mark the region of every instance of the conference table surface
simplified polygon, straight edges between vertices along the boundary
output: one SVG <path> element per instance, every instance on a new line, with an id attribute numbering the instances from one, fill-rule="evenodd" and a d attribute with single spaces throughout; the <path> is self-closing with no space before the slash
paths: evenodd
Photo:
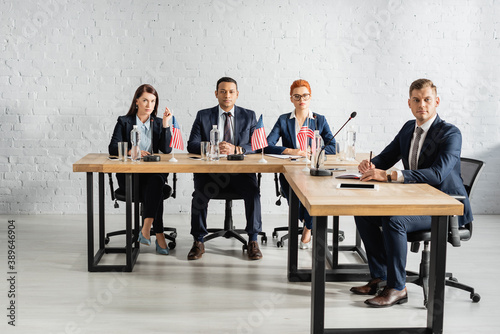
<path id="1" fill-rule="evenodd" d="M 344 179 L 338 179 L 334 176 L 346 173 L 344 172 L 334 172 L 333 177 L 313 177 L 299 168 L 285 164 L 284 171 L 286 179 L 311 216 L 375 216 L 422 215 L 463 215 L 463 206 L 460 202 L 437 189 L 425 183 L 402 184 L 398 183 L 362 182 L 376 184 L 379 190 L 363 189 L 340 189 L 336 187 L 341 183 L 360 183 L 360 180 Z"/>
<path id="2" fill-rule="evenodd" d="M 305 167 L 305 163 L 304 159 L 295 160 L 285 159 L 264 155 L 267 163 L 260 163 L 261 154 L 249 154 L 241 161 L 230 161 L 223 157 L 218 161 L 203 161 L 199 159 L 199 155 L 186 153 L 166 154 L 158 154 L 162 160 L 155 162 L 132 162 L 130 159 L 124 162 L 116 160 L 109 159 L 109 155 L 104 153 L 90 153 L 85 156 L 73 164 L 73 172 L 119 173 L 230 173 L 282 173 L 284 165 L 298 166 Z M 358 160 L 350 161 L 337 159 L 333 154 L 327 157 L 326 165 L 344 166 L 354 168 L 358 165 Z M 365 158 L 368 154 L 358 154 L 357 159 Z M 175 162 L 169 161 L 174 157 L 177 161 Z"/>

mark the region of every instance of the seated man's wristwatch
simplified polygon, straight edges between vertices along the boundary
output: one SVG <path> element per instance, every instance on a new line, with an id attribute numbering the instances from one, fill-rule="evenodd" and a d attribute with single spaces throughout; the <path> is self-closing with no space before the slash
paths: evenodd
<path id="1" fill-rule="evenodd" d="M 398 179 L 398 175 L 396 171 L 387 171 L 386 174 L 387 178 L 387 182 L 391 182 L 399 180 Z M 392 174 L 395 173 L 395 176 Z"/>

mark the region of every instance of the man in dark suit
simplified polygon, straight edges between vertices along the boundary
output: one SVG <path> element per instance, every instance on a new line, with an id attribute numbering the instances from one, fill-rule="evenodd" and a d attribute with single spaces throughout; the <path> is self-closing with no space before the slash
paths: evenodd
<path id="1" fill-rule="evenodd" d="M 460 131 L 457 127 L 442 120 L 437 114 L 436 110 L 440 102 L 435 85 L 429 79 L 418 79 L 410 85 L 408 105 L 416 119 L 407 122 L 389 145 L 370 162 L 364 159 L 358 167 L 362 174 L 361 181 L 374 180 L 384 182 L 419 183 L 427 183 L 448 194 L 457 194 L 465 196 L 464 207 L 464 215 L 458 219 L 461 226 L 472 221 L 472 215 L 470 206 L 460 173 L 460 160 L 462 140 Z M 431 216 L 394 216 L 392 217 L 355 217 L 356 224 L 366 249 L 371 278 L 367 285 L 350 288 L 353 293 L 364 295 L 375 295 L 378 282 L 386 280 L 387 284 L 378 295 L 364 302 L 371 307 L 385 307 L 407 302 L 406 280 L 407 232 L 431 229 Z M 401 159 L 405 170 L 397 171 L 386 171 Z"/>
<path id="2" fill-rule="evenodd" d="M 201 258 L 204 251 L 204 237 L 208 234 L 206 221 L 208 204 L 209 200 L 223 189 L 228 189 L 242 196 L 244 200 L 247 223 L 246 229 L 249 239 L 247 252 L 249 259 L 255 260 L 263 258 L 257 240 L 258 233 L 262 230 L 260 194 L 256 174 L 206 174 L 194 173 L 194 189 L 191 208 L 191 233 L 194 239 L 194 243 L 188 255 L 188 260 L 195 260 Z M 200 141 L 210 141 L 210 135 L 213 125 L 217 125 L 223 140 L 219 146 L 220 154 L 237 154 L 253 153 L 251 147 L 251 137 L 256 125 L 256 116 L 254 111 L 234 106 L 239 94 L 236 81 L 228 77 L 222 77 L 217 83 L 215 95 L 219 102 L 218 106 L 198 111 L 197 115 L 192 128 L 188 142 L 188 153 L 200 154 Z"/>

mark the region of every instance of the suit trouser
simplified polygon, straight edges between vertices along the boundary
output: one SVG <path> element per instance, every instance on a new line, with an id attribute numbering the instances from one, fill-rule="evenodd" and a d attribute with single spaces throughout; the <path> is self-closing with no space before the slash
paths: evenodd
<path id="1" fill-rule="evenodd" d="M 387 281 L 387 287 L 401 290 L 405 287 L 406 279 L 407 239 L 407 233 L 422 230 L 427 230 L 431 228 L 431 216 L 399 216 L 385 217 L 377 216 L 371 217 L 355 216 L 356 225 L 364 244 L 367 256 L 370 273 L 372 278 L 380 278 Z"/>
<path id="2" fill-rule="evenodd" d="M 299 220 L 303 220 L 304 224 L 307 229 L 311 230 L 313 225 L 312 220 L 312 218 L 304 207 L 300 201 L 299 204 Z M 279 178 L 280 182 L 280 186 L 281 186 L 284 197 L 288 200 L 286 201 L 289 202 L 289 191 L 290 187 L 289 184 L 283 174 L 280 174 Z"/>
<path id="3" fill-rule="evenodd" d="M 154 233 L 163 233 L 163 201 L 164 203 L 163 194 L 163 188 L 169 174 L 157 173 L 148 173 L 142 174 L 139 174 L 139 189 L 143 206 L 143 218 L 154 218 L 153 225 L 152 225 Z M 117 177 L 120 188 L 125 189 L 125 179 L 123 174 L 117 174 Z"/>
<path id="4" fill-rule="evenodd" d="M 203 241 L 203 237 L 208 234 L 207 227 L 207 216 L 208 202 L 222 191 L 230 191 L 239 195 L 244 200 L 246 217 L 247 222 L 245 230 L 249 235 L 251 240 L 256 240 L 258 234 L 262 229 L 260 191 L 257 180 L 256 174 L 212 173 L 214 174 L 194 174 L 194 189 L 191 208 L 191 233 L 196 241 Z"/>

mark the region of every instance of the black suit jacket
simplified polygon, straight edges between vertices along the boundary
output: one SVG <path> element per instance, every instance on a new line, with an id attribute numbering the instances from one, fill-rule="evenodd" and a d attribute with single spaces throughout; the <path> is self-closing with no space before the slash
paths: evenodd
<path id="1" fill-rule="evenodd" d="M 408 159 L 411 142 L 415 126 L 415 120 L 408 121 L 393 140 L 379 155 L 372 159 L 372 163 L 374 163 L 377 168 L 386 170 L 390 168 L 401 159 L 405 168 L 402 172 L 404 177 L 404 183 L 426 183 L 450 195 L 462 195 L 466 197 L 464 204 L 464 215 L 459 218 L 459 225 L 461 226 L 470 222 L 473 220 L 470 204 L 461 176 L 460 161 L 462 141 L 461 132 L 457 127 L 442 120 L 437 116 L 430 128 L 424 141 L 418 160 L 418 170 L 409 170 L 409 163 Z"/>
<path id="2" fill-rule="evenodd" d="M 197 114 L 190 133 L 187 149 L 189 153 L 198 154 L 201 152 L 200 145 L 201 141 L 210 141 L 210 131 L 212 130 L 212 126 L 218 124 L 219 112 L 219 106 L 217 106 L 212 108 L 200 110 Z M 251 110 L 239 107 L 235 105 L 234 108 L 234 144 L 243 148 L 246 153 L 254 153 L 251 148 L 251 137 L 255 129 L 257 121 L 256 120 L 255 112 Z M 222 133 L 221 129 L 218 130 Z"/>
<path id="3" fill-rule="evenodd" d="M 130 150 L 131 146 L 130 133 L 134 125 L 136 125 L 136 115 L 131 116 L 119 116 L 116 124 L 113 133 L 108 149 L 110 155 L 118 155 L 118 142 L 128 142 L 128 149 Z M 167 154 L 171 152 L 170 142 L 171 140 L 171 133 L 170 128 L 163 128 L 162 123 L 162 118 L 154 117 L 153 136 L 153 153 L 159 153 L 159 151 Z"/>
<path id="4" fill-rule="evenodd" d="M 131 116 L 119 116 L 112 135 L 111 141 L 108 147 L 108 151 L 110 155 L 118 155 L 118 142 L 128 142 L 128 149 L 130 150 L 131 146 L 130 133 L 134 125 L 136 125 L 136 115 Z M 153 127 L 153 153 L 157 153 L 160 151 L 167 154 L 172 150 L 170 146 L 171 134 L 170 128 L 163 128 L 162 123 L 162 118 L 155 117 Z M 120 188 L 125 188 L 125 179 L 124 174 L 117 173 L 116 175 L 118 182 Z M 163 174 L 165 181 L 168 174 Z"/>

